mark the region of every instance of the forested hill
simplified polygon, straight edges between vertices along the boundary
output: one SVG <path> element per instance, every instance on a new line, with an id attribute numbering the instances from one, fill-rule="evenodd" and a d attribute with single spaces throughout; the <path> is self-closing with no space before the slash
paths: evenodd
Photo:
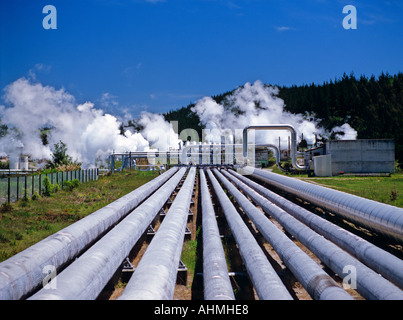
<path id="1" fill-rule="evenodd" d="M 314 114 L 317 119 L 321 119 L 320 125 L 329 129 L 347 122 L 357 131 L 359 139 L 376 139 L 391 138 L 395 140 L 396 156 L 403 168 L 403 72 L 396 75 L 382 74 L 378 77 L 373 76 L 369 77 L 363 76 L 357 78 L 353 74 L 345 75 L 340 79 L 336 79 L 319 85 L 314 84 L 301 86 L 283 87 L 279 86 L 279 97 L 285 101 L 285 109 L 290 112 L 303 114 L 307 113 Z M 179 120 L 179 132 L 186 128 L 194 128 L 200 132 L 202 127 L 196 114 L 191 111 L 193 103 L 186 107 L 166 113 L 164 117 L 168 120 Z M 213 97 L 217 102 L 221 102 L 230 92 Z"/>

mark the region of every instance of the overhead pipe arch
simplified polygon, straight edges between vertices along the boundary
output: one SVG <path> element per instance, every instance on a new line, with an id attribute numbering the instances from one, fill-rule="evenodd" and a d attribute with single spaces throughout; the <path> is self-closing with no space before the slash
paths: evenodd
<path id="1" fill-rule="evenodd" d="M 292 125 L 286 124 L 273 124 L 269 125 L 254 125 L 243 128 L 243 157 L 246 158 L 248 157 L 248 150 L 247 152 L 248 144 L 248 132 L 251 130 L 285 130 L 291 132 L 291 152 L 292 166 L 297 170 L 301 171 L 306 170 L 306 167 L 300 166 L 297 162 L 297 133 L 295 129 Z"/>

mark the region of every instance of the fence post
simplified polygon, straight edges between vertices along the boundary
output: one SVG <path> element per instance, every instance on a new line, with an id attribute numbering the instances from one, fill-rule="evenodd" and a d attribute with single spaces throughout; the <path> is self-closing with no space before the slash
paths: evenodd
<path id="1" fill-rule="evenodd" d="M 8 178 L 8 203 L 12 202 L 11 201 L 11 178 L 9 173 Z"/>
<path id="2" fill-rule="evenodd" d="M 19 175 L 17 175 L 17 199 L 16 199 L 18 202 L 19 198 Z"/>
<path id="3" fill-rule="evenodd" d="M 27 175 L 25 175 L 24 178 L 25 178 L 24 189 L 24 197 L 26 201 L 27 198 Z"/>

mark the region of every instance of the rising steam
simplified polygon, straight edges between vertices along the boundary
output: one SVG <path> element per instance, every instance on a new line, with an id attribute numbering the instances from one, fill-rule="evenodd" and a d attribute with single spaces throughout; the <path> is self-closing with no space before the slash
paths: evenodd
<path id="1" fill-rule="evenodd" d="M 199 116 L 201 121 L 210 132 L 205 138 L 207 142 L 219 143 L 222 135 L 228 134 L 228 132 L 240 131 L 247 126 L 253 125 L 282 124 L 292 124 L 297 131 L 300 141 L 303 137 L 309 145 L 314 145 L 316 137 L 328 137 L 331 133 L 318 126 L 318 121 L 311 117 L 307 117 L 300 114 L 295 114 L 285 111 L 284 101 L 278 97 L 278 88 L 267 86 L 258 81 L 252 84 L 248 83 L 236 90 L 220 104 L 211 98 L 205 97 L 198 101 L 193 109 Z M 278 144 L 279 135 L 283 143 L 287 143 L 288 135 L 281 132 L 257 132 L 255 138 L 256 143 L 265 143 Z M 357 132 L 346 123 L 343 126 L 335 128 L 331 131 L 338 132 L 337 138 L 342 139 L 356 139 Z"/>
<path id="2" fill-rule="evenodd" d="M 171 142 L 174 147 L 178 145 L 177 136 L 169 123 L 165 122 L 161 115 L 144 113 L 141 119 L 141 123 L 144 127 L 144 134 L 125 130 L 124 135 L 120 134 L 120 121 L 115 117 L 95 108 L 93 103 L 89 102 L 82 104 L 77 104 L 74 97 L 63 89 L 57 90 L 55 88 L 37 83 L 33 83 L 25 78 L 21 78 L 6 87 L 4 98 L 9 107 L 2 110 L 2 122 L 16 129 L 0 140 L 0 151 L 10 154 L 16 151 L 16 147 L 23 147 L 24 153 L 28 154 L 37 159 L 49 159 L 51 155 L 50 147 L 61 140 L 68 146 L 68 152 L 74 160 L 87 164 L 94 164 L 97 158 L 104 158 L 108 154 L 114 151 L 120 152 L 133 151 L 147 151 L 153 148 L 168 149 Z M 39 134 L 39 128 L 52 127 L 48 139 L 49 144 L 44 146 Z M 151 136 L 151 132 L 155 132 L 171 139 L 159 140 Z M 151 139 L 146 141 L 145 136 Z"/>
<path id="3" fill-rule="evenodd" d="M 126 130 L 122 136 L 120 129 L 121 122 L 115 117 L 97 108 L 90 102 L 77 104 L 74 97 L 63 89 L 58 89 L 33 82 L 25 78 L 20 78 L 6 87 L 4 98 L 8 108 L 0 106 L 0 115 L 3 123 L 12 128 L 6 136 L 0 139 L 0 153 L 13 154 L 23 147 L 23 152 L 37 159 L 50 159 L 52 153 L 50 147 L 61 140 L 68 146 L 68 152 L 74 160 L 87 164 L 94 164 L 99 157 L 105 159 L 110 152 L 145 151 L 155 148 L 165 152 L 171 148 L 177 148 L 180 141 L 171 124 L 165 121 L 162 115 L 143 112 L 139 123 L 143 128 L 139 133 Z M 230 128 L 229 132 L 241 131 L 245 126 L 264 124 L 292 124 L 296 129 L 300 138 L 304 138 L 309 144 L 313 144 L 316 136 L 328 136 L 330 133 L 319 127 L 316 120 L 299 114 L 292 114 L 284 110 L 284 101 L 278 97 L 278 89 L 263 85 L 259 80 L 252 84 L 248 83 L 236 90 L 220 105 L 208 96 L 196 102 L 193 112 L 197 113 L 209 133 L 203 138 L 209 142 L 219 143 L 223 134 Z M 256 136 L 256 143 L 277 143 L 281 132 L 258 132 Z M 335 129 L 341 139 L 355 139 L 357 134 L 347 123 Z M 48 136 L 49 145 L 43 145 L 38 129 L 46 127 L 52 128 Z"/>

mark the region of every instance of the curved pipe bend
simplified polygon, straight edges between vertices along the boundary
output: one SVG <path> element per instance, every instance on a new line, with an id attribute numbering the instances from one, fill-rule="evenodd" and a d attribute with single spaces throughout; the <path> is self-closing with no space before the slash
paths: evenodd
<path id="1" fill-rule="evenodd" d="M 288 130 L 291 134 L 291 152 L 292 164 L 295 169 L 301 171 L 306 169 L 306 167 L 298 165 L 297 160 L 297 134 L 295 129 L 292 125 L 286 124 L 273 124 L 271 125 L 255 125 L 249 126 L 244 128 L 243 133 L 243 157 L 247 159 L 248 133 L 251 130 Z"/>

